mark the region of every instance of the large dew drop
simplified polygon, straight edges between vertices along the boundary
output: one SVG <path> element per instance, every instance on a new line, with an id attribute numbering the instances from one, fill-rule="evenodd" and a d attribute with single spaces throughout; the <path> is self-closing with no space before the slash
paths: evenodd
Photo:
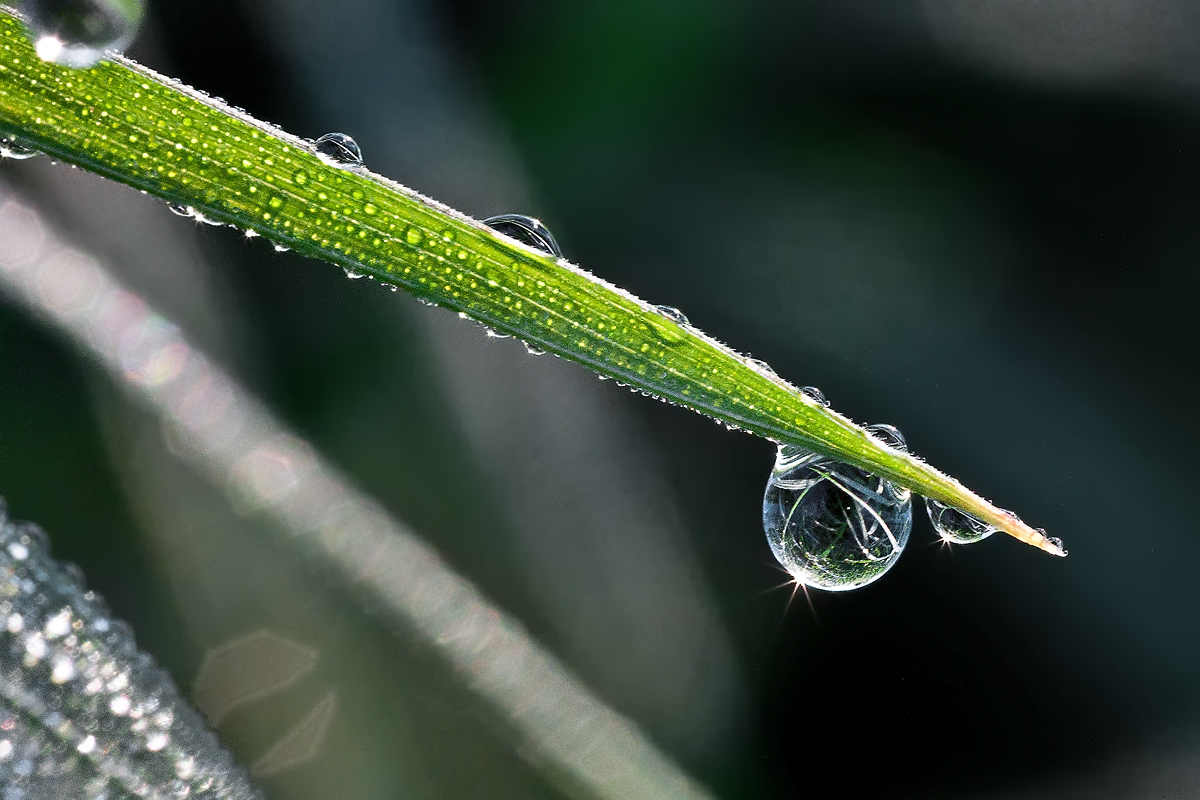
<path id="1" fill-rule="evenodd" d="M 43 60 L 74 68 L 85 68 L 93 66 L 103 59 L 106 53 L 121 51 L 131 42 L 144 16 L 144 0 L 24 0 L 20 7 L 26 15 L 36 43 L 36 52 Z"/>
<path id="2" fill-rule="evenodd" d="M 557 257 L 562 255 L 561 249 L 547 227 L 538 219 L 520 214 L 506 214 L 491 217 L 484 220 L 484 224 L 507 236 L 531 247 Z"/>
<path id="3" fill-rule="evenodd" d="M 874 474 L 802 448 L 781 445 L 766 489 L 763 506 L 764 529 L 775 557 L 801 585 L 831 591 L 846 591 L 860 588 L 880 578 L 898 559 L 909 538 L 912 521 L 911 493 Z M 891 437 L 892 426 L 870 426 L 877 437 Z M 894 447 L 904 447 L 901 436 L 898 443 L 888 442 Z"/>
<path id="4" fill-rule="evenodd" d="M 185 702 L 167 674 L 149 656 L 137 650 L 130 627 L 111 616 L 102 599 L 84 587 L 81 573 L 51 559 L 46 536 L 34 525 L 10 522 L 0 499 L 0 798 L 188 798 L 192 800 L 262 800 L 196 711 Z"/>
<path id="5" fill-rule="evenodd" d="M 315 151 L 324 160 L 336 166 L 346 169 L 356 169 L 363 166 L 363 157 L 357 142 L 351 137 L 342 133 L 334 132 L 325 134 L 317 139 L 314 144 Z"/>
<path id="6" fill-rule="evenodd" d="M 925 498 L 925 506 L 931 522 L 940 538 L 947 543 L 960 544 L 969 544 L 981 541 L 996 532 L 996 528 L 983 521 L 933 499 Z"/>

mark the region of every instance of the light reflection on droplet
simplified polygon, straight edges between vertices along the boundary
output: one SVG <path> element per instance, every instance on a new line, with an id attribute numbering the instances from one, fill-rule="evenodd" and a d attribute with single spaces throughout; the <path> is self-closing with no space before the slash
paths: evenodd
<path id="1" fill-rule="evenodd" d="M 940 538 L 947 543 L 960 544 L 969 544 L 979 542 L 995 533 L 997 529 L 985 522 L 936 500 L 925 498 L 925 506 L 931 522 Z"/>
<path id="2" fill-rule="evenodd" d="M 363 166 L 363 157 L 358 144 L 353 138 L 343 133 L 333 132 L 321 136 L 314 143 L 314 150 L 322 159 L 336 166 L 346 169 L 355 169 Z"/>
<path id="3" fill-rule="evenodd" d="M 781 445 L 763 499 L 763 523 L 769 544 L 778 561 L 799 582 L 809 587 L 833 591 L 845 591 L 860 588 L 880 578 L 898 559 L 908 541 L 912 522 L 911 493 L 874 474 L 798 447 Z"/>
<path id="4" fill-rule="evenodd" d="M 484 224 L 507 236 L 531 247 L 555 256 L 562 256 L 561 249 L 548 228 L 539 219 L 519 214 L 505 214 L 484 219 Z"/>
<path id="5" fill-rule="evenodd" d="M 28 20 L 35 42 L 36 53 L 42 60 L 74 68 L 87 68 L 95 65 L 108 53 L 121 51 L 131 42 L 144 15 L 144 0 L 24 0 L 21 6 Z"/>

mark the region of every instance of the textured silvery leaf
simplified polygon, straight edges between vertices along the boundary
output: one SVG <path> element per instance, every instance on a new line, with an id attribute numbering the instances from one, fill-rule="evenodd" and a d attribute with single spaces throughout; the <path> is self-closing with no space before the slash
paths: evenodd
<path id="1" fill-rule="evenodd" d="M 183 699 L 168 675 L 147 654 L 139 652 L 128 624 L 113 619 L 102 599 L 85 588 L 79 569 L 52 560 L 45 534 L 35 525 L 11 522 L 0 500 L 0 799 L 31 800 L 38 798 L 202 798 L 206 800 L 248 800 L 261 797 L 200 717 Z"/>

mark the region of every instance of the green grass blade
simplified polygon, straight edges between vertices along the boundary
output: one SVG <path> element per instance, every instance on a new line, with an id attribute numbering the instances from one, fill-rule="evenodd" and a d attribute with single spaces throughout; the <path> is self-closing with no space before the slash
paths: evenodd
<path id="1" fill-rule="evenodd" d="M 539 254 L 446 207 L 380 176 L 338 168 L 319 159 L 305 142 L 120 57 L 87 70 L 73 70 L 40 61 L 17 15 L 0 10 L 0 135 L 14 136 L 50 155 L 172 202 L 192 207 L 210 219 L 256 233 L 303 254 L 385 282 L 641 390 L 777 442 L 800 445 L 885 476 L 915 492 L 959 508 L 1028 543 L 1060 556 L 1064 553 L 1046 537 L 913 456 L 891 449 L 838 413 L 821 407 L 779 378 L 756 369 L 745 358 L 693 328 L 675 323 L 641 300 L 563 261 Z"/>

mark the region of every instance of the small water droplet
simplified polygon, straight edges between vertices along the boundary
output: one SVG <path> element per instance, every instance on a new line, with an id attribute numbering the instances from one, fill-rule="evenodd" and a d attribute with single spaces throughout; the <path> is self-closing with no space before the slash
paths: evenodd
<path id="1" fill-rule="evenodd" d="M 658 305 L 653 307 L 663 316 L 681 326 L 690 326 L 689 320 L 679 309 L 664 305 Z"/>
<path id="2" fill-rule="evenodd" d="M 120 51 L 133 40 L 144 14 L 145 0 L 27 0 L 21 5 L 27 16 L 36 46 L 36 52 L 42 60 L 73 68 L 88 68 L 100 62 L 107 52 Z"/>
<path id="3" fill-rule="evenodd" d="M 864 429 L 870 433 L 876 438 L 881 440 L 889 447 L 906 452 L 908 450 L 906 441 L 902 433 L 896 427 L 886 424 L 874 424 L 865 426 Z"/>
<path id="4" fill-rule="evenodd" d="M 281 244 L 275 243 L 273 247 L 276 252 L 286 252 L 290 251 L 290 248 L 286 246 Z"/>
<path id="5" fill-rule="evenodd" d="M 178 203 L 167 203 L 168 207 L 171 212 L 179 216 L 190 218 L 194 215 L 195 209 L 191 206 Z"/>
<path id="6" fill-rule="evenodd" d="M 23 143 L 19 139 L 0 137 L 0 158 L 6 158 L 16 160 L 23 160 L 31 158 L 40 154 L 39 151 Z"/>
<path id="7" fill-rule="evenodd" d="M 768 541 L 777 559 L 796 580 L 806 586 L 832 591 L 846 591 L 859 588 L 879 579 L 897 561 L 909 538 L 912 520 L 911 493 L 878 476 L 802 448 L 785 445 L 778 448 L 775 466 L 768 480 L 763 503 L 763 522 Z"/>
<path id="8" fill-rule="evenodd" d="M 931 498 L 925 498 L 925 506 L 931 522 L 940 538 L 948 543 L 961 544 L 969 544 L 981 541 L 995 533 L 997 528 L 973 516 Z"/>
<path id="9" fill-rule="evenodd" d="M 363 158 L 360 148 L 353 138 L 345 134 L 337 132 L 332 132 L 319 137 L 314 144 L 315 151 L 324 160 L 336 166 L 348 169 L 355 169 L 363 166 Z"/>
<path id="10" fill-rule="evenodd" d="M 1066 557 L 1068 553 L 1061 538 L 1055 537 L 1047 537 L 1050 544 L 1057 548 L 1062 557 Z M 1040 532 L 1045 533 L 1043 529 L 1038 529 Z"/>
<path id="11" fill-rule="evenodd" d="M 362 278 L 366 275 L 346 268 L 345 273 L 348 278 L 353 280 Z"/>
<path id="12" fill-rule="evenodd" d="M 535 346 L 527 342 L 524 342 L 527 353 L 531 355 L 538 356 L 545 355 L 546 351 Z"/>
<path id="13" fill-rule="evenodd" d="M 812 386 L 800 387 L 800 392 L 808 397 L 822 407 L 829 407 L 830 403 L 823 393 L 818 387 Z"/>
<path id="14" fill-rule="evenodd" d="M 484 220 L 484 224 L 505 235 L 533 248 L 555 256 L 562 256 L 561 249 L 547 227 L 536 218 L 517 214 L 506 214 L 491 217 Z"/>
<path id="15" fill-rule="evenodd" d="M 753 358 L 747 358 L 746 363 L 760 373 L 772 377 L 776 377 L 777 373 L 770 366 L 767 362 Z"/>
<path id="16" fill-rule="evenodd" d="M 488 326 L 485 331 L 488 338 L 502 339 L 506 339 L 511 338 L 511 334 L 505 334 L 498 332 Z"/>

